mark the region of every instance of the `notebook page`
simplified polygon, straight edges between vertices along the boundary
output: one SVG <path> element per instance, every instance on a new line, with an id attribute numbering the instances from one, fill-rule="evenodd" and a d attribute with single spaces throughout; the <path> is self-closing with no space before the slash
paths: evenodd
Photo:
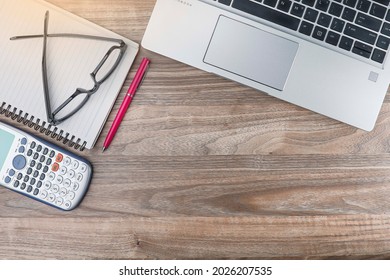
<path id="1" fill-rule="evenodd" d="M 58 132 L 63 129 L 64 135 L 68 133 L 87 142 L 87 148 L 93 147 L 120 90 L 137 53 L 138 45 L 111 32 L 42 1 L 28 0 L 1 0 L 0 5 L 0 72 L 1 77 L 0 86 L 0 103 L 5 102 L 21 111 L 43 121 L 47 121 L 43 90 L 41 64 L 42 60 L 43 38 L 10 41 L 12 36 L 43 34 L 45 11 L 50 10 L 48 33 L 74 33 L 124 39 L 128 47 L 120 65 L 109 79 L 103 83 L 99 89 L 78 113 L 58 126 Z M 110 48 L 117 44 L 113 42 L 74 38 L 48 38 L 47 45 L 47 66 L 51 108 L 55 109 L 73 93 L 77 88 L 92 89 L 93 83 L 90 74 L 95 68 Z"/>

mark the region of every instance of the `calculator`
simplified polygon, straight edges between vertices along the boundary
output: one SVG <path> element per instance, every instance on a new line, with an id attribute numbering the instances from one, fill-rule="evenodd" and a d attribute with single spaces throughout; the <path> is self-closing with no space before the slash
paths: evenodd
<path id="1" fill-rule="evenodd" d="M 92 175 L 92 166 L 87 160 L 65 150 L 44 140 L 4 123 L 0 122 L 0 185 L 31 198 L 57 208 L 67 211 L 73 210 L 80 204 L 88 189 Z"/>

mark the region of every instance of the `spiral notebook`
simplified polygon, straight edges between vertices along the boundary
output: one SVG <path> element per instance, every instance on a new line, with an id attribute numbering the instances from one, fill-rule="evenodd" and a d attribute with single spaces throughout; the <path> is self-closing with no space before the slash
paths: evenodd
<path id="1" fill-rule="evenodd" d="M 125 80 L 138 51 L 138 44 L 41 0 L 0 0 L 0 114 L 4 115 L 48 135 L 57 140 L 81 150 L 85 148 L 90 149 L 94 146 Z M 57 126 L 48 125 L 44 98 L 42 76 L 42 59 L 43 39 L 39 38 L 11 41 L 12 36 L 43 34 L 44 21 L 46 10 L 50 13 L 48 34 L 63 33 L 72 33 L 122 39 L 127 45 L 126 53 L 115 71 L 110 77 L 89 100 L 83 108 L 73 116 Z M 47 40 L 47 63 L 51 105 L 53 109 L 60 105 L 78 88 L 88 89 L 94 87 L 90 75 L 113 44 L 110 42 L 72 38 L 52 38 Z"/>

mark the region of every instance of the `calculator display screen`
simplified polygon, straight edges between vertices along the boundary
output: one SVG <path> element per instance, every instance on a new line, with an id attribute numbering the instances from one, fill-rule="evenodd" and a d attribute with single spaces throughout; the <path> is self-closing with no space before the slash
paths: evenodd
<path id="1" fill-rule="evenodd" d="M 0 130 L 0 171 L 3 167 L 4 163 L 6 159 L 15 137 L 14 135 L 1 129 Z"/>

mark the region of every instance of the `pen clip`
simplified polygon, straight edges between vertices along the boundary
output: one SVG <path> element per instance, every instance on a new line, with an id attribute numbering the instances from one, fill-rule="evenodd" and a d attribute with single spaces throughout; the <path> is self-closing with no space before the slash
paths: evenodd
<path id="1" fill-rule="evenodd" d="M 140 88 L 144 81 L 147 73 L 149 70 L 150 65 L 149 63 L 146 67 L 145 71 L 144 71 L 142 79 L 137 88 L 137 90 Z"/>

